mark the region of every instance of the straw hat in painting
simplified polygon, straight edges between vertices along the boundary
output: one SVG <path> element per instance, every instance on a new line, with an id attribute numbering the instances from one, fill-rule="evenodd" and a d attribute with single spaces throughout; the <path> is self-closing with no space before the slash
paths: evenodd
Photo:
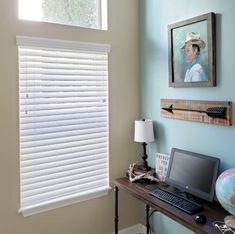
<path id="1" fill-rule="evenodd" d="M 200 49 L 206 48 L 205 47 L 205 43 L 204 41 L 200 39 L 200 34 L 195 32 L 191 32 L 187 33 L 185 42 L 182 44 L 180 48 L 183 49 L 184 49 L 185 45 L 188 43 L 192 44 L 193 45 L 198 45 Z"/>

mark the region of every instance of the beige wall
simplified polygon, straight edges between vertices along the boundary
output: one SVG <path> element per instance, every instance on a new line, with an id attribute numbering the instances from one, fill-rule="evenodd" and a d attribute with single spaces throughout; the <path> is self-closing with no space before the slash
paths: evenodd
<path id="1" fill-rule="evenodd" d="M 114 231 L 113 217 L 114 213 L 114 193 L 110 192 L 108 196 L 30 216 L 25 218 L 17 212 L 19 208 L 19 165 L 18 112 L 18 86 L 17 63 L 17 49 L 15 39 L 15 35 L 42 37 L 59 39 L 109 43 L 112 47 L 110 57 L 110 78 L 109 82 L 110 88 L 110 172 L 111 180 L 124 175 L 129 163 L 136 160 L 137 146 L 133 141 L 133 120 L 138 117 L 138 17 L 138 0 L 108 0 L 109 8 L 109 30 L 105 32 L 44 23 L 21 21 L 17 18 L 17 0 L 0 0 L 0 30 L 1 34 L 0 43 L 0 122 L 0 234 L 79 234 L 107 234 Z M 121 208 L 120 227 L 127 227 L 138 222 L 137 216 L 138 208 L 135 201 L 127 195 L 121 192 L 120 197 Z"/>

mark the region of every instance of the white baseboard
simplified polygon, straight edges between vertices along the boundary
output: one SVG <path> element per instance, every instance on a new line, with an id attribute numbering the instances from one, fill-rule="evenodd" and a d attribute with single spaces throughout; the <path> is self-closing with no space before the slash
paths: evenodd
<path id="1" fill-rule="evenodd" d="M 118 231 L 118 234 L 144 234 L 143 230 L 142 230 L 144 226 L 141 224 L 136 224 L 136 225 L 123 229 Z M 113 232 L 112 234 L 114 234 Z"/>
<path id="2" fill-rule="evenodd" d="M 123 229 L 118 231 L 118 234 L 146 234 L 146 227 L 144 225 L 140 224 L 136 224 L 136 225 Z M 113 232 L 112 234 L 114 234 Z M 152 234 L 154 234 L 153 232 Z"/>

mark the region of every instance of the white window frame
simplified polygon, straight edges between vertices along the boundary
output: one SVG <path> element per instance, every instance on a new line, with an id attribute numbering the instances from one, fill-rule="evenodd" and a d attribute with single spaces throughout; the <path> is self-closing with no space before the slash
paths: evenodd
<path id="1" fill-rule="evenodd" d="M 22 160 L 22 156 L 20 159 L 21 195 L 21 206 L 19 212 L 23 214 L 23 216 L 27 216 L 48 210 L 68 205 L 98 197 L 102 196 L 107 195 L 110 189 L 109 182 L 109 173 L 107 173 L 107 178 L 108 183 L 104 186 L 99 187 L 92 189 L 89 191 L 83 191 L 73 194 L 69 194 L 65 196 L 53 199 L 49 199 L 42 202 L 35 203 L 31 204 L 26 204 L 22 202 L 24 198 L 24 193 L 25 189 L 23 183 L 22 183 L 24 176 Z M 97 53 L 109 53 L 111 48 L 109 44 L 104 44 L 69 41 L 57 40 L 41 38 L 30 37 L 16 36 L 17 45 L 21 48 L 25 47 L 30 48 L 42 48 L 46 49 L 48 48 L 58 50 L 58 49 L 68 51 L 87 51 Z M 107 154 L 106 163 L 108 163 L 108 147 L 107 150 Z M 21 130 L 20 132 L 20 139 L 21 137 Z M 21 145 L 20 150 L 21 152 Z M 108 139 L 107 142 L 108 145 Z"/>

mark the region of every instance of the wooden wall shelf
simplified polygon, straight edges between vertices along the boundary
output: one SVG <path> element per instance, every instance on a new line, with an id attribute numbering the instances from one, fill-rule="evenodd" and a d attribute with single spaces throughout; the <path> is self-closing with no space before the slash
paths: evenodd
<path id="1" fill-rule="evenodd" d="M 203 101 L 193 100 L 171 99 L 161 99 L 161 116 L 169 118 L 179 119 L 206 123 L 231 126 L 232 124 L 232 103 L 228 101 Z"/>

